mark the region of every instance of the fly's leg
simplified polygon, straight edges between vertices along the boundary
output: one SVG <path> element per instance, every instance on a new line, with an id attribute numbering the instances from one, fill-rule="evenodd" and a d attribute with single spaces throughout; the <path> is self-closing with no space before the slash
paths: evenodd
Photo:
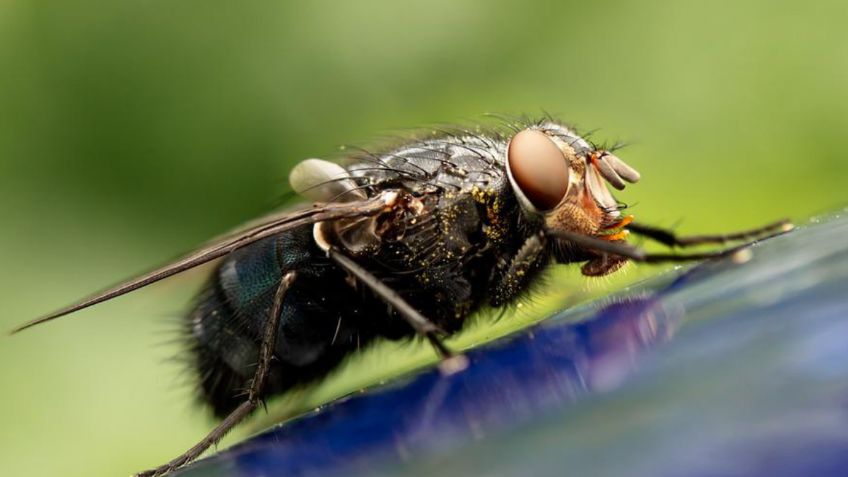
<path id="1" fill-rule="evenodd" d="M 755 240 L 779 233 L 784 233 L 792 230 L 793 226 L 788 220 L 781 220 L 761 227 L 729 234 L 701 235 L 678 237 L 671 230 L 635 223 L 631 223 L 625 227 L 635 234 L 644 236 L 670 247 L 685 247 L 706 244 L 724 244 L 732 241 Z"/>
<path id="2" fill-rule="evenodd" d="M 684 262 L 732 256 L 746 249 L 752 243 L 748 243 L 715 251 L 695 253 L 649 253 L 643 250 L 619 241 L 611 241 L 568 231 L 547 231 L 548 236 L 566 240 L 582 247 L 609 255 L 643 263 L 653 263 Z M 759 238 L 765 239 L 785 233 L 785 231 L 780 231 Z M 598 260 L 610 258 L 601 256 Z M 590 260 L 589 264 L 595 262 Z"/>
<path id="3" fill-rule="evenodd" d="M 222 439 L 228 432 L 256 409 L 262 402 L 262 394 L 269 371 L 275 345 L 281 309 L 286 292 L 291 286 L 296 276 L 295 272 L 291 271 L 283 276 L 275 293 L 270 315 L 265 325 L 256 369 L 247 394 L 247 400 L 233 411 L 203 439 L 181 455 L 160 467 L 138 473 L 136 477 L 151 477 L 162 476 L 180 468 L 199 457 L 202 453 Z"/>
<path id="4" fill-rule="evenodd" d="M 398 313 L 419 335 L 426 337 L 442 360 L 441 368 L 444 372 L 451 373 L 464 369 L 467 365 L 467 358 L 461 355 L 455 355 L 442 341 L 440 337 L 445 332 L 437 326 L 414 308 L 394 290 L 336 248 L 331 246 L 327 251 L 330 258 L 340 266 L 355 277 Z"/>
<path id="5" fill-rule="evenodd" d="M 549 255 L 545 253 L 547 240 L 543 234 L 535 234 L 528 238 L 509 263 L 508 267 L 500 279 L 492 295 L 491 305 L 496 307 L 509 302 L 521 293 L 543 267 Z"/>

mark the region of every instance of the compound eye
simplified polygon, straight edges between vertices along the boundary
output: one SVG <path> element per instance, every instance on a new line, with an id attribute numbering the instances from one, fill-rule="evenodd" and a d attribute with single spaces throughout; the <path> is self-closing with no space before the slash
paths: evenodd
<path id="1" fill-rule="evenodd" d="M 507 155 L 509 178 L 520 200 L 525 201 L 537 211 L 547 211 L 552 209 L 560 203 L 566 194 L 569 183 L 569 168 L 567 160 L 560 148 L 544 133 L 537 130 L 527 129 L 516 134 L 509 143 Z"/>

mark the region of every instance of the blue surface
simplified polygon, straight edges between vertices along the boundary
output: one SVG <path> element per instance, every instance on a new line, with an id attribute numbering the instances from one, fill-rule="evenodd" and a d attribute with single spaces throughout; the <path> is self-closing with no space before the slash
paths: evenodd
<path id="1" fill-rule="evenodd" d="M 562 313 L 529 330 L 469 352 L 470 368 L 447 377 L 431 369 L 330 405 L 317 412 L 286 423 L 198 463 L 180 474 L 184 476 L 413 475 L 468 475 L 791 476 L 848 475 L 848 221 L 836 218 L 754 246 L 751 261 L 739 264 L 726 259 L 667 274 L 627 293 Z"/>

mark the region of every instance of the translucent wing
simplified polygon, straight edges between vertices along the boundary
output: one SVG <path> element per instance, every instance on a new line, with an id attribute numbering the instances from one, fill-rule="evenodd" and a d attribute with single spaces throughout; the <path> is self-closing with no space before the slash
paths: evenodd
<path id="1" fill-rule="evenodd" d="M 291 212 L 271 215 L 252 223 L 245 228 L 222 237 L 176 261 L 107 289 L 66 307 L 23 324 L 11 330 L 12 335 L 23 330 L 123 295 L 228 254 L 233 251 L 264 238 L 301 226 L 323 221 L 376 215 L 394 204 L 397 194 L 390 191 L 372 198 L 355 202 L 318 204 L 312 207 Z"/>

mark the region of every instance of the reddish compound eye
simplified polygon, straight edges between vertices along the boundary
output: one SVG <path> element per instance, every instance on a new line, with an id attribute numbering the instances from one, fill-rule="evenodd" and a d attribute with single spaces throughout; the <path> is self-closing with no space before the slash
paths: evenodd
<path id="1" fill-rule="evenodd" d="M 510 142 L 507 155 L 509 176 L 513 186 L 520 199 L 524 199 L 537 211 L 544 211 L 551 210 L 559 204 L 567 192 L 569 181 L 569 167 L 563 152 L 544 132 L 529 129 L 517 133 Z"/>

